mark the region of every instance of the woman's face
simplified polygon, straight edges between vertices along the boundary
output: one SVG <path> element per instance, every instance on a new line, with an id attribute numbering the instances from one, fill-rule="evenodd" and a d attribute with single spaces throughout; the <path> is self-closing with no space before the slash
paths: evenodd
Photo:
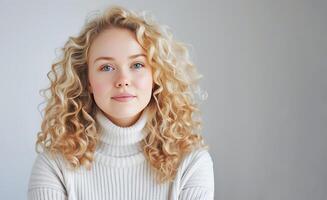
<path id="1" fill-rule="evenodd" d="M 151 67 L 148 65 L 145 52 L 136 39 L 133 33 L 127 29 L 116 28 L 112 28 L 104 31 L 99 34 L 92 43 L 89 51 L 88 66 L 89 90 L 93 95 L 96 104 L 112 122 L 119 126 L 124 127 L 130 126 L 136 122 L 144 108 L 148 105 L 152 95 L 153 80 Z M 130 95 L 132 97 L 125 97 Z"/>

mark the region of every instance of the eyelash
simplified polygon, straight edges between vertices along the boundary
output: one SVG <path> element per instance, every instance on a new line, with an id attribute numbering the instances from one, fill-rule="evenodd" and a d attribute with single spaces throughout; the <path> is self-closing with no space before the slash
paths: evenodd
<path id="1" fill-rule="evenodd" d="M 106 64 L 101 67 L 101 71 L 104 71 L 104 68 L 107 66 L 112 67 L 110 68 L 114 68 L 110 65 L 108 64 Z M 140 64 L 142 69 L 144 67 L 146 66 L 142 63 L 138 62 L 134 64 L 133 65 L 133 66 L 137 64 Z"/>

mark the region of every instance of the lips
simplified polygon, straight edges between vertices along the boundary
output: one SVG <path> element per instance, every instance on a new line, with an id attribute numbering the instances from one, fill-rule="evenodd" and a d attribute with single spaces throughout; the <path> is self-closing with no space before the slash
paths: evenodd
<path id="1" fill-rule="evenodd" d="M 129 93 L 120 93 L 120 94 L 113 97 L 111 98 L 117 101 L 124 102 L 126 102 L 131 100 L 135 98 L 136 96 Z"/>

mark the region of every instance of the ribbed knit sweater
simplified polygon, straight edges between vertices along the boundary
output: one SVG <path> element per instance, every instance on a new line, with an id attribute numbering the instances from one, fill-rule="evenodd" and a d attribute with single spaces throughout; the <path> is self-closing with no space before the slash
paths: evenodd
<path id="1" fill-rule="evenodd" d="M 96 119 L 101 128 L 100 133 L 100 139 L 95 152 L 91 170 L 87 170 L 82 166 L 75 170 L 69 169 L 63 157 L 58 155 L 52 158 L 47 151 L 38 154 L 34 162 L 28 185 L 28 200 L 118 200 L 122 199 L 149 200 L 190 200 L 196 199 L 201 200 L 214 199 L 214 182 L 213 161 L 207 149 L 198 149 L 193 151 L 184 158 L 179 166 L 176 177 L 172 183 L 158 184 L 155 179 L 156 175 L 150 167 L 150 163 L 146 159 L 141 149 L 140 142 L 146 135 L 143 129 L 147 120 L 147 113 L 144 111 L 135 124 L 129 127 L 121 127 L 116 125 L 107 118 L 101 111 L 97 111 L 96 115 Z"/>

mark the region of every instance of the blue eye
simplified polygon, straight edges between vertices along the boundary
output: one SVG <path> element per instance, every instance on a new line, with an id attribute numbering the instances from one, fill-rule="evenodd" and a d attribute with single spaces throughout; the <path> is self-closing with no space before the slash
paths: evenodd
<path id="1" fill-rule="evenodd" d="M 108 66 L 107 64 L 103 66 L 101 70 L 108 71 L 112 71 L 115 69 L 109 65 Z"/>
<path id="2" fill-rule="evenodd" d="M 136 69 L 140 69 L 140 68 L 144 67 L 144 65 L 140 63 L 136 63 L 132 66 L 135 66 Z"/>

